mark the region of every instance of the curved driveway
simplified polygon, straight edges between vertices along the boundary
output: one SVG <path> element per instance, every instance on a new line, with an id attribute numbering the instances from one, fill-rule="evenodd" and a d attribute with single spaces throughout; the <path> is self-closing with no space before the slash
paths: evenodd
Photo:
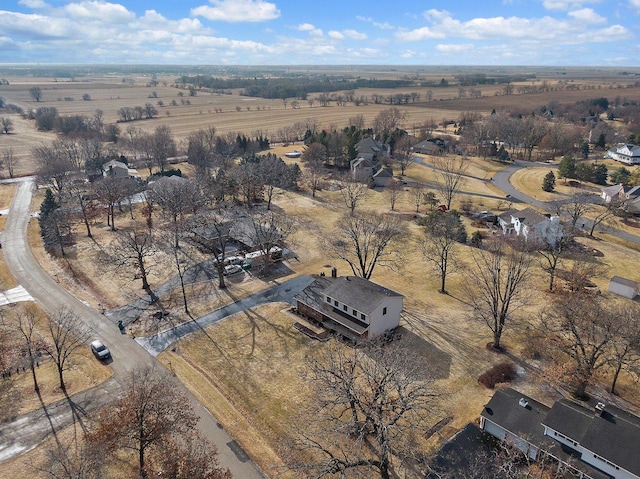
<path id="1" fill-rule="evenodd" d="M 76 408 L 88 412 L 96 409 L 103 401 L 96 399 L 102 394 L 102 399 L 114 397 L 121 393 L 123 384 L 130 372 L 141 366 L 153 366 L 189 397 L 195 412 L 199 416 L 198 429 L 218 447 L 220 464 L 229 468 L 236 478 L 256 479 L 265 477 L 231 437 L 224 431 L 216 420 L 182 385 L 174 376 L 170 374 L 148 353 L 129 337 L 121 334 L 116 326 L 104 316 L 77 299 L 50 277 L 40 266 L 30 251 L 26 239 L 27 227 L 30 217 L 30 205 L 34 184 L 32 179 L 25 179 L 17 189 L 3 233 L 3 245 L 5 262 L 18 283 L 26 289 L 47 313 L 52 313 L 64 306 L 74 311 L 111 349 L 113 357 L 113 378 L 99 387 L 71 398 Z M 41 410 L 19 418 L 13 422 L 0 425 L 0 461 L 33 447 L 45 437 L 41 434 L 30 434 L 25 424 L 35 424 L 43 433 L 55 425 L 57 429 L 71 422 L 70 408 L 64 408 L 58 403 L 47 407 L 44 413 L 50 420 L 44 422 Z M 32 420 L 39 415 L 42 420 Z"/>

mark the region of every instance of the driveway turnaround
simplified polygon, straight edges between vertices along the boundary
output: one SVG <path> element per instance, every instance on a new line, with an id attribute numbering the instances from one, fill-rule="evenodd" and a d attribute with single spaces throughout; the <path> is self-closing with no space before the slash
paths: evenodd
<path id="1" fill-rule="evenodd" d="M 309 276 L 299 276 L 235 302 L 188 322 L 176 326 L 152 336 L 136 338 L 135 340 L 154 357 L 167 348 L 174 342 L 190 334 L 238 312 L 244 311 L 268 302 L 292 302 L 294 296 L 313 282 L 313 278 Z"/>

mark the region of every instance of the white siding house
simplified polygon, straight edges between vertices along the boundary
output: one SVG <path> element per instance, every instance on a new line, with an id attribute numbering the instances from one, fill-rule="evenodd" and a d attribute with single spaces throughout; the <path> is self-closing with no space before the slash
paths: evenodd
<path id="1" fill-rule="evenodd" d="M 607 155 L 608 157 L 620 162 L 631 165 L 636 164 L 640 164 L 640 146 L 631 144 L 620 143 L 613 148 L 608 150 Z"/>
<path id="2" fill-rule="evenodd" d="M 332 330 L 350 339 L 359 340 L 372 339 L 399 326 L 400 315 L 403 308 L 403 296 L 382 286 L 365 279 L 353 276 L 339 277 L 334 276 L 319 278 L 295 297 L 298 312 Z"/>
<path id="3" fill-rule="evenodd" d="M 513 234 L 524 237 L 526 240 L 537 241 L 544 241 L 550 244 L 557 242 L 563 235 L 562 227 L 559 216 L 546 216 L 529 207 L 522 210 L 511 209 L 498 216 L 498 222 L 502 228 L 505 235 Z"/>

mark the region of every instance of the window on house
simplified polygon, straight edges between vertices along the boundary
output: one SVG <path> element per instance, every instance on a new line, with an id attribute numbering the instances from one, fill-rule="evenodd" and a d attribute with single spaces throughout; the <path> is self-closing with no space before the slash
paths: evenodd
<path id="1" fill-rule="evenodd" d="M 331 298 L 329 297 L 327 297 L 326 300 L 328 303 L 331 303 Z"/>
<path id="2" fill-rule="evenodd" d="M 361 313 L 360 316 L 361 320 L 365 320 L 366 319 L 365 314 Z"/>
<path id="3" fill-rule="evenodd" d="M 383 313 L 381 314 L 386 315 L 387 313 L 387 307 L 384 307 L 383 309 Z"/>
<path id="4" fill-rule="evenodd" d="M 338 307 L 336 306 L 338 306 L 338 301 L 336 300 L 334 300 L 334 306 Z"/>
<path id="5" fill-rule="evenodd" d="M 343 305 L 343 309 L 346 313 L 348 310 L 348 309 L 347 305 Z"/>
<path id="6" fill-rule="evenodd" d="M 353 315 L 357 317 L 358 313 L 357 310 L 353 309 L 352 312 Z"/>

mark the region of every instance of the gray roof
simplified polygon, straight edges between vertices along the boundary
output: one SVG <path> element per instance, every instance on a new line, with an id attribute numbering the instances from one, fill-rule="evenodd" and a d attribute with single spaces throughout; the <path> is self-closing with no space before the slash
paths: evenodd
<path id="1" fill-rule="evenodd" d="M 115 160 L 110 160 L 109 162 L 105 163 L 102 167 L 104 171 L 108 171 L 111 168 L 120 168 L 127 169 L 128 171 L 129 167 L 125 163 Z"/>
<path id="2" fill-rule="evenodd" d="M 544 421 L 545 425 L 580 443 L 583 447 L 636 475 L 640 475 L 640 445 L 640 418 L 616 407 L 607 405 L 601 415 L 597 414 L 581 405 L 569 400 L 563 399 L 555 403 Z"/>
<path id="3" fill-rule="evenodd" d="M 618 276 L 613 276 L 610 281 L 610 283 L 614 283 L 629 287 L 636 288 L 638 288 L 639 284 L 638 282 L 625 278 Z"/>
<path id="4" fill-rule="evenodd" d="M 492 422 L 496 423 L 504 429 L 525 438 L 530 442 L 536 444 L 546 442 L 542 422 L 551 408 L 530 398 L 511 388 L 498 390 L 484 408 L 481 415 Z M 521 398 L 527 401 L 527 407 L 522 407 L 519 403 Z"/>
<path id="5" fill-rule="evenodd" d="M 381 177 L 380 178 L 386 177 L 389 178 L 393 178 L 393 173 L 390 169 L 386 168 L 381 168 L 372 176 L 375 178 Z"/>
<path id="6" fill-rule="evenodd" d="M 519 218 L 520 222 L 529 226 L 533 225 L 538 224 L 548 219 L 546 216 L 531 208 L 526 208 L 519 211 L 512 216 Z"/>
<path id="7" fill-rule="evenodd" d="M 352 308 L 364 313 L 369 314 L 375 310 L 383 300 L 389 297 L 402 297 L 402 295 L 363 278 L 353 276 L 337 277 L 325 290 L 325 294 Z"/>
<path id="8" fill-rule="evenodd" d="M 356 149 L 359 153 L 368 152 L 373 153 L 377 153 L 385 151 L 384 149 L 384 145 L 382 142 L 378 141 L 371 137 L 367 137 L 362 140 L 356 145 Z"/>

